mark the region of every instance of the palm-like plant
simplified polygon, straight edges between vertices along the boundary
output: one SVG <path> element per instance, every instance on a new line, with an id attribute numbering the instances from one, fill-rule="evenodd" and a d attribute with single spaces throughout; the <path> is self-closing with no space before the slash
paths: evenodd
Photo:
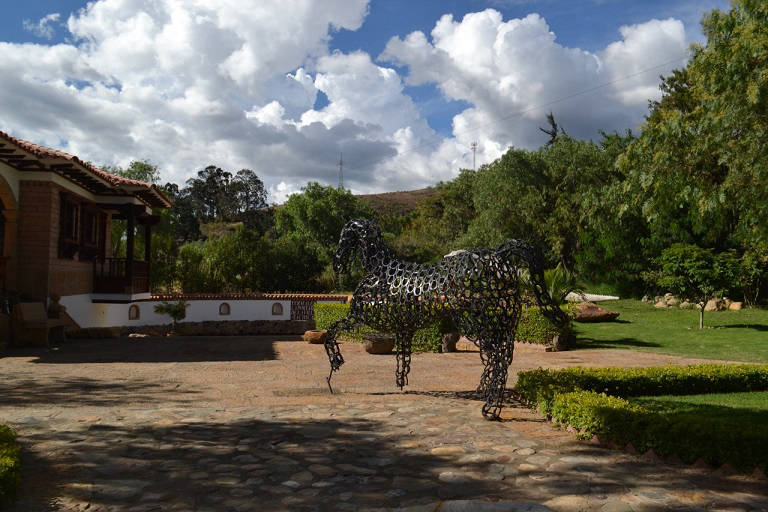
<path id="1" fill-rule="evenodd" d="M 552 299 L 555 304 L 559 306 L 565 303 L 567 295 L 572 292 L 583 292 L 584 288 L 578 282 L 575 274 L 569 271 L 560 263 L 553 269 L 544 270 L 544 279 L 548 294 Z"/>

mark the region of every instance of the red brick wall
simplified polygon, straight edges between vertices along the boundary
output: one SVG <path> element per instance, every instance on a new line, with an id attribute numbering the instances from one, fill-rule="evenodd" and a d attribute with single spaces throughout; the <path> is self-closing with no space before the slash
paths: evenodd
<path id="1" fill-rule="evenodd" d="M 56 244 L 58 232 L 58 192 L 55 185 L 49 182 L 21 181 L 20 186 L 17 250 L 18 260 L 17 287 L 19 292 L 35 300 L 45 300 L 49 294 L 49 268 L 52 257 L 57 249 Z M 54 210 L 54 200 L 56 200 L 56 207 Z"/>
<path id="2" fill-rule="evenodd" d="M 19 265 L 17 286 L 19 291 L 36 300 L 44 300 L 54 293 L 63 296 L 91 293 L 93 289 L 93 262 L 74 259 L 63 259 L 58 257 L 59 224 L 60 216 L 60 194 L 64 189 L 50 182 L 23 181 L 21 184 L 18 221 L 19 230 L 18 247 Z"/>
<path id="3" fill-rule="evenodd" d="M 76 256 L 75 259 L 58 258 L 58 248 L 59 226 L 61 207 L 61 193 L 64 189 L 57 186 L 53 199 L 52 220 L 55 228 L 53 250 L 51 254 L 50 271 L 50 283 L 49 294 L 57 294 L 61 296 L 86 294 L 93 292 L 93 263 L 89 261 L 79 261 Z"/>

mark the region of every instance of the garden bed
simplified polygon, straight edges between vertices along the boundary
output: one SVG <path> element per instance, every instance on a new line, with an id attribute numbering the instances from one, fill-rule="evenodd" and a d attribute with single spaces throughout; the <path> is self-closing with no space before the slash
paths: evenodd
<path id="1" fill-rule="evenodd" d="M 768 391 L 768 365 L 709 365 L 671 366 L 633 369 L 621 368 L 573 368 L 562 370 L 537 370 L 519 373 L 515 389 L 526 402 L 556 422 L 577 431 L 582 438 L 596 438 L 622 446 L 629 444 L 641 452 L 651 451 L 662 456 L 675 456 L 689 463 L 701 459 L 712 465 L 728 464 L 745 471 L 768 469 L 768 438 L 765 434 L 765 426 L 768 415 L 768 393 L 751 393 Z"/>

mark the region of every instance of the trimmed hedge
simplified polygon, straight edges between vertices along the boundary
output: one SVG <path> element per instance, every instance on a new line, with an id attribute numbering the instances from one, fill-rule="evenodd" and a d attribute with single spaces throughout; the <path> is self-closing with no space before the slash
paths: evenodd
<path id="1" fill-rule="evenodd" d="M 442 341 L 442 337 L 444 333 L 450 332 L 450 327 L 449 323 L 443 322 L 435 322 L 425 328 L 418 330 L 414 335 L 412 342 L 412 350 L 418 352 L 439 352 Z M 350 304 L 332 303 L 315 303 L 314 307 L 315 323 L 316 329 L 326 329 L 333 323 L 339 320 L 348 314 L 350 308 Z M 377 331 L 368 326 L 363 325 L 353 331 L 343 331 L 344 336 L 360 343 L 365 333 L 376 333 Z"/>
<path id="2" fill-rule="evenodd" d="M 556 393 L 564 393 L 580 390 L 600 392 L 619 397 L 640 396 L 680 395 L 725 392 L 760 391 L 768 389 L 768 364 L 758 365 L 733 365 L 701 364 L 686 366 L 669 366 L 638 368 L 583 368 L 579 367 L 556 370 L 539 369 L 519 373 L 515 389 L 531 406 L 536 407 L 543 413 L 549 414 L 552 399 Z"/>
<path id="3" fill-rule="evenodd" d="M 16 490 L 21 480 L 21 447 L 16 441 L 16 433 L 9 427 L 4 425 L 0 425 L 0 505 L 11 500 L 15 495 Z"/>
<path id="4" fill-rule="evenodd" d="M 750 471 L 759 466 L 764 472 L 768 467 L 768 438 L 762 425 L 749 424 L 691 413 L 677 413 L 665 414 L 653 411 L 623 399 L 592 391 L 575 391 L 575 392 L 556 394 L 551 402 L 551 416 L 558 421 L 584 431 L 580 437 L 591 437 L 595 435 L 612 440 L 623 446 L 630 442 L 640 452 L 651 450 L 662 456 L 674 455 L 689 463 L 701 458 L 713 465 L 729 463 L 741 470 Z"/>
<path id="5" fill-rule="evenodd" d="M 538 370 L 519 372 L 515 389 L 531 406 L 557 421 L 583 431 L 581 437 L 599 436 L 624 445 L 631 442 L 641 453 L 650 449 L 660 455 L 675 455 L 690 463 L 701 457 L 711 464 L 729 463 L 746 471 L 759 467 L 767 470 L 768 454 L 768 437 L 763 426 L 739 423 L 729 419 L 688 412 L 663 413 L 628 401 L 624 397 L 640 396 L 683 395 L 730 392 L 761 391 L 768 390 L 768 365 L 730 365 L 702 364 L 698 365 L 637 368 L 571 368 L 559 370 Z"/>
<path id="6" fill-rule="evenodd" d="M 553 324 L 544 316 L 539 307 L 523 307 L 516 335 L 516 341 L 522 341 L 536 344 L 551 345 L 554 336 L 568 337 L 572 331 L 570 325 L 561 330 Z M 568 309 L 564 308 L 564 312 L 568 313 Z"/>

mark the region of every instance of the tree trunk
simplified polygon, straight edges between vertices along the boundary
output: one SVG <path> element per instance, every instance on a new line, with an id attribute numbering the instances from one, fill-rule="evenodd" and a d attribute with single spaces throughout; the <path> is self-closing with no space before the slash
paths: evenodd
<path id="1" fill-rule="evenodd" d="M 700 309 L 699 324 L 699 328 L 701 331 L 704 327 L 704 308 L 706 304 L 702 303 Z"/>

